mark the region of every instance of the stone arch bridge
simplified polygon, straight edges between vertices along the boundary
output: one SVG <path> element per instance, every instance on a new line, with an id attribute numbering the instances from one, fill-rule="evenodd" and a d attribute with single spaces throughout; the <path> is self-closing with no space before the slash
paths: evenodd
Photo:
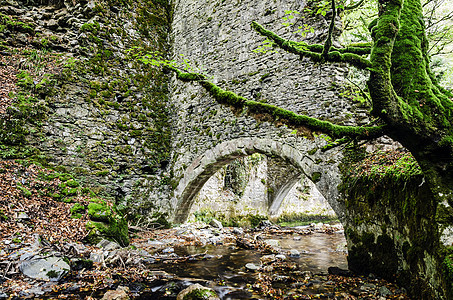
<path id="1" fill-rule="evenodd" d="M 292 35 L 281 23 L 286 10 L 303 10 L 303 4 L 285 0 L 248 1 L 225 4 L 219 9 L 220 2 L 187 1 L 176 3 L 173 26 L 174 51 L 188 60 L 193 67 L 211 76 L 214 83 L 247 98 L 272 104 L 303 114 L 333 121 L 339 124 L 365 124 L 368 120 L 363 108 L 359 108 L 339 94 L 346 86 L 345 79 L 349 70 L 344 65 L 317 65 L 289 54 L 272 52 L 255 53 L 264 40 L 250 28 L 251 21 L 257 21 L 288 38 Z M 323 153 L 317 150 L 327 143 L 324 136 L 315 136 L 304 128 L 294 132 L 283 126 L 262 122 L 218 104 L 204 89 L 196 85 L 173 81 L 171 99 L 175 109 L 173 146 L 175 150 L 173 157 L 174 174 L 179 181 L 172 200 L 175 222 L 182 222 L 186 218 L 194 197 L 211 175 L 222 166 L 237 158 L 258 152 L 287 162 L 285 168 L 275 171 L 270 181 L 274 183 L 275 192 L 269 202 L 271 211 L 277 208 L 290 188 L 303 176 L 315 179 L 317 187 L 341 219 L 344 213 L 337 188 L 341 181 L 338 165 L 343 154 L 338 149 Z M 306 37 L 312 42 L 321 40 L 325 33 L 325 19 L 311 19 L 315 32 Z"/>

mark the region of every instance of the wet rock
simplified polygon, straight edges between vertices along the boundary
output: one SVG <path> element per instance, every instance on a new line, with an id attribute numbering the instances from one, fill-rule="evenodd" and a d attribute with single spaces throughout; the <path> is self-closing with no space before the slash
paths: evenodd
<path id="1" fill-rule="evenodd" d="M 255 264 L 251 263 L 247 263 L 245 266 L 246 269 L 252 271 L 257 271 L 260 267 Z"/>
<path id="2" fill-rule="evenodd" d="M 46 258 L 38 259 L 34 259 L 27 261 L 22 262 L 19 266 L 20 271 L 25 275 L 30 278 L 48 281 L 58 281 L 71 269 L 68 263 L 64 261 L 62 257 L 51 256 Z"/>
<path id="3" fill-rule="evenodd" d="M 292 249 L 291 251 L 290 249 L 289 256 L 292 257 L 299 258 L 300 256 L 300 252 L 298 250 L 294 249 Z"/>
<path id="4" fill-rule="evenodd" d="M 105 293 L 102 299 L 103 300 L 128 300 L 130 299 L 128 295 L 129 289 L 128 287 L 119 286 L 116 290 L 110 290 Z"/>
<path id="5" fill-rule="evenodd" d="M 223 227 L 222 223 L 216 219 L 212 219 L 210 223 L 208 224 L 216 228 L 222 229 Z"/>
<path id="6" fill-rule="evenodd" d="M 215 300 L 219 299 L 219 298 L 215 292 L 211 289 L 203 286 L 199 284 L 193 284 L 179 293 L 177 296 L 177 300 Z"/>

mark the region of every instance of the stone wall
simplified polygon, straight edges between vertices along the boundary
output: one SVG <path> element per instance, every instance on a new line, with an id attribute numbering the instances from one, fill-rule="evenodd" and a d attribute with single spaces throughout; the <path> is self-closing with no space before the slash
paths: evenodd
<path id="1" fill-rule="evenodd" d="M 446 299 L 446 283 L 441 271 L 439 235 L 436 213 L 436 203 L 422 176 L 416 176 L 406 180 L 399 180 L 390 176 L 386 178 L 372 178 L 365 176 L 351 179 L 345 190 L 345 199 L 348 212 L 344 221 L 345 231 L 348 247 L 348 260 L 349 268 L 358 273 L 367 274 L 371 273 L 389 280 L 393 280 L 408 289 L 409 293 L 419 299 Z"/>
<path id="2" fill-rule="evenodd" d="M 25 141 L 4 141 L 8 150 L 3 152 L 3 157 L 14 150 L 17 144 L 42 162 L 62 172 L 70 173 L 91 190 L 108 198 L 115 199 L 117 203 L 126 203 L 132 210 L 139 211 L 142 205 L 167 210 L 169 173 L 165 172 L 168 162 L 170 150 L 170 112 L 171 105 L 168 101 L 167 75 L 138 61 L 135 55 L 152 49 L 165 53 L 169 50 L 168 36 L 170 28 L 171 8 L 165 1 L 14 1 L 2 1 L 0 8 L 6 26 L 0 33 L 3 44 L 3 54 L 12 56 L 11 64 L 31 82 L 21 85 L 13 97 L 13 105 L 16 110 L 27 107 L 36 112 L 39 108 L 44 112 L 44 118 L 38 122 L 23 114 L 18 116 L 11 110 L 2 118 L 7 120 L 17 117 L 27 133 Z M 23 101 L 22 94 L 32 95 L 34 100 Z M 20 157 L 24 154 L 19 149 L 10 157 Z"/>

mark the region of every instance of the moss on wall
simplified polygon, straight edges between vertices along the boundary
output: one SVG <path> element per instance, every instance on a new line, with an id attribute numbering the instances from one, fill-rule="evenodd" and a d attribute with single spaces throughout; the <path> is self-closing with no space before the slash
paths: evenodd
<path id="1" fill-rule="evenodd" d="M 345 234 L 348 241 L 349 252 L 348 259 L 350 269 L 363 274 L 371 273 L 399 283 L 418 299 L 430 299 L 443 296 L 442 288 L 449 279 L 442 276 L 443 247 L 440 243 L 439 225 L 436 218 L 437 204 L 434 196 L 422 176 L 418 165 L 414 165 L 407 153 L 375 153 L 365 157 L 359 148 L 345 156 L 348 163 L 343 164 L 344 176 L 344 182 L 342 190 L 347 211 L 345 222 Z"/>

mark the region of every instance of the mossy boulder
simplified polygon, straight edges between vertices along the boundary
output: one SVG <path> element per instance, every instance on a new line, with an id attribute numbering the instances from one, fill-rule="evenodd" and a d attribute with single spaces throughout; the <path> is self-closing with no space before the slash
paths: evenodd
<path id="1" fill-rule="evenodd" d="M 118 213 L 115 209 L 111 207 L 103 200 L 94 198 L 88 206 L 88 214 L 91 220 L 86 225 L 86 227 L 88 234 L 85 241 L 91 244 L 96 244 L 103 239 L 107 239 L 118 243 L 123 246 L 127 246 L 129 243 L 128 228 L 127 220 L 120 215 Z"/>
<path id="2" fill-rule="evenodd" d="M 203 286 L 199 284 L 193 284 L 188 287 L 179 293 L 177 297 L 177 300 L 214 300 L 219 299 L 219 298 L 215 292 L 211 289 Z"/>

